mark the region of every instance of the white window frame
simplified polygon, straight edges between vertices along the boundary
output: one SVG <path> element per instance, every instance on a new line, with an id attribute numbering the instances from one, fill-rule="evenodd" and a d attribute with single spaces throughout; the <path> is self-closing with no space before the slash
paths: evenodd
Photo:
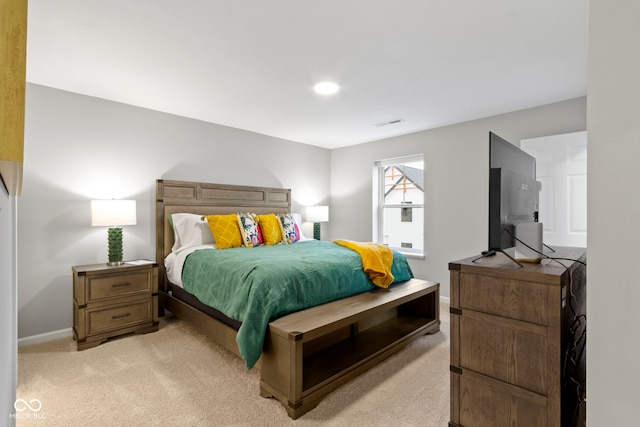
<path id="1" fill-rule="evenodd" d="M 424 154 L 419 154 L 375 161 L 373 169 L 373 237 L 373 242 L 384 244 L 384 237 L 383 232 L 384 228 L 383 217 L 384 219 L 383 210 L 387 208 L 406 208 L 407 204 L 384 204 L 385 197 L 384 196 L 385 188 L 384 184 L 385 178 L 385 168 L 389 166 L 420 161 L 424 164 Z M 423 259 L 425 253 L 424 249 L 425 245 L 423 240 L 422 248 L 414 248 L 392 247 L 391 248 L 409 257 Z M 423 239 L 424 239 L 424 197 L 422 204 L 412 203 L 410 208 L 422 208 L 423 215 L 413 215 L 413 221 L 422 221 Z M 422 187 L 424 190 L 424 171 Z"/>

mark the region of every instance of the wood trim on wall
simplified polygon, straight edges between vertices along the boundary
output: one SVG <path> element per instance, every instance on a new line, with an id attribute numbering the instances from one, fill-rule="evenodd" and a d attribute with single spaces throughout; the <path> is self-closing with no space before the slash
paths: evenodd
<path id="1" fill-rule="evenodd" d="M 17 196 L 21 195 L 23 171 L 23 162 L 0 160 L 0 179 L 4 185 L 9 195 Z"/>
<path id="2" fill-rule="evenodd" d="M 26 67 L 27 0 L 0 0 L 0 176 L 3 183 L 10 195 L 20 195 L 22 186 L 24 138 Z"/>

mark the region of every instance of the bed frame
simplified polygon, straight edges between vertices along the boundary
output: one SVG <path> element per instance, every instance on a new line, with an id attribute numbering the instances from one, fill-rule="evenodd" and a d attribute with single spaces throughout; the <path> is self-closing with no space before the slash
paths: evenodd
<path id="1" fill-rule="evenodd" d="M 402 348 L 412 339 L 424 334 L 439 332 L 439 284 L 412 278 L 408 281 L 325 304 L 285 316 L 270 323 L 262 356 L 256 366 L 261 372 L 261 396 L 276 398 L 282 403 L 290 416 L 295 419 L 315 407 L 326 394 Z M 186 212 L 206 215 L 250 212 L 258 214 L 273 213 L 286 213 L 291 211 L 291 193 L 290 189 L 229 185 L 181 181 L 157 180 L 156 185 L 156 260 L 160 268 L 160 315 L 166 309 L 199 329 L 225 348 L 239 356 L 235 328 L 184 302 L 171 294 L 164 267 L 164 258 L 171 252 L 174 236 L 168 219 L 170 214 Z"/>

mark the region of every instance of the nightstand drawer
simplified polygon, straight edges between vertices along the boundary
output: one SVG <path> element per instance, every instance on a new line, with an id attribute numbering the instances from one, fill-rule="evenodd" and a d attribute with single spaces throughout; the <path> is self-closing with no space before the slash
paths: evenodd
<path id="1" fill-rule="evenodd" d="M 148 298 L 132 303 L 115 307 L 111 306 L 86 310 L 86 314 L 87 335 L 92 335 L 116 329 L 120 329 L 144 323 L 148 323 L 153 321 L 152 299 Z"/>
<path id="2" fill-rule="evenodd" d="M 142 271 L 135 273 L 104 275 L 88 278 L 87 294 L 87 302 L 92 302 L 104 299 L 139 293 L 150 293 L 152 282 L 150 272 Z"/>

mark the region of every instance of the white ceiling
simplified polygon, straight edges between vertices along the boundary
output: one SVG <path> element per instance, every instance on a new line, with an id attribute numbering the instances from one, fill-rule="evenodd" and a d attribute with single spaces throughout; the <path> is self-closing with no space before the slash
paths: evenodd
<path id="1" fill-rule="evenodd" d="M 400 135 L 586 95 L 588 0 L 152 0 L 29 0 L 27 78 L 29 82 L 314 145 L 333 148 Z M 331 98 L 314 94 L 311 87 L 320 80 L 334 80 L 343 89 Z M 404 122 L 380 127 L 374 125 L 399 118 Z"/>

